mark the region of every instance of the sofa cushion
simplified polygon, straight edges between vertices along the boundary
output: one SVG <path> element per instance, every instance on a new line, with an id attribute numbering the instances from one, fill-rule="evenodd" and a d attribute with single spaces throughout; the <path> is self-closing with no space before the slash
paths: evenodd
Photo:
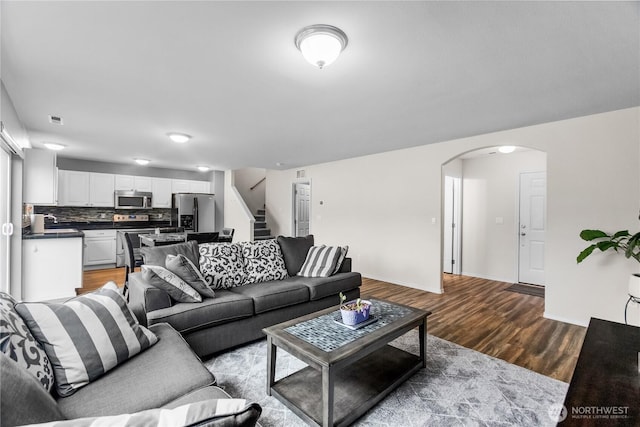
<path id="1" fill-rule="evenodd" d="M 164 263 L 166 268 L 178 276 L 201 295 L 210 298 L 215 297 L 215 293 L 207 284 L 198 267 L 185 256 L 181 254 L 177 255 L 168 254 Z"/>
<path id="2" fill-rule="evenodd" d="M 102 377 L 68 397 L 58 399 L 59 408 L 67 418 L 74 418 L 131 413 L 162 406 L 192 391 L 215 383 L 215 379 L 189 347 L 179 333 L 166 324 L 156 324 L 148 328 L 159 337 L 158 343 L 148 350 L 130 359 Z"/>
<path id="3" fill-rule="evenodd" d="M 297 275 L 304 277 L 327 277 L 333 274 L 336 269 L 336 265 L 342 251 L 341 247 L 337 246 L 314 246 L 310 248 L 303 265 Z"/>
<path id="4" fill-rule="evenodd" d="M 139 324 L 114 282 L 109 282 L 97 291 L 74 298 L 62 304 L 52 303 L 18 303 L 15 308 L 24 320 L 35 337 L 43 346 L 52 363 L 55 376 L 56 390 L 60 396 L 67 396 L 103 375 L 110 370 L 156 343 L 158 338 L 151 332 Z"/>
<path id="5" fill-rule="evenodd" d="M 231 396 L 225 391 L 219 387 L 213 385 L 200 388 L 192 391 L 164 405 L 163 408 L 172 409 L 186 404 L 213 399 L 222 399 L 231 398 Z"/>
<path id="6" fill-rule="evenodd" d="M 256 241 L 240 243 L 242 250 L 244 270 L 246 275 L 244 284 L 257 283 L 285 279 L 288 275 L 283 257 L 279 246 L 275 239 L 269 239 Z"/>
<path id="7" fill-rule="evenodd" d="M 169 270 L 162 266 L 156 265 L 148 265 L 145 264 L 141 266 L 143 279 L 151 285 L 167 292 L 172 299 L 179 302 L 193 303 L 202 301 L 201 295 L 178 276 Z"/>
<path id="8" fill-rule="evenodd" d="M 216 292 L 216 297 L 212 299 L 205 299 L 202 303 L 194 304 L 188 304 L 180 303 L 176 304 L 171 307 L 162 309 L 147 313 L 147 321 L 151 324 L 162 322 L 167 322 L 177 330 L 182 333 L 188 332 L 192 330 L 199 329 L 218 323 L 224 323 L 238 318 L 249 317 L 253 315 L 253 302 L 251 298 L 230 292 L 229 290 L 220 290 Z M 216 339 L 213 335 L 212 339 Z"/>
<path id="9" fill-rule="evenodd" d="M 361 284 L 361 277 L 360 273 L 354 272 L 350 272 L 346 273 L 338 273 L 330 277 L 314 278 L 302 278 L 304 277 L 291 278 L 295 283 L 304 285 L 309 288 L 310 300 L 315 301 L 331 295 L 336 295 L 336 304 L 340 303 L 339 302 L 338 292 L 344 292 L 348 290 L 358 288 Z"/>
<path id="10" fill-rule="evenodd" d="M 94 427 L 99 426 L 122 427 L 137 427 L 170 426 L 174 427 L 189 426 L 226 427 L 234 426 L 254 426 L 261 413 L 261 407 L 256 403 L 247 404 L 246 399 L 234 399 L 229 398 L 207 400 L 184 405 L 171 409 L 161 408 L 151 409 L 130 414 L 126 414 L 96 417 L 89 417 L 56 422 L 46 425 L 50 427 Z"/>
<path id="11" fill-rule="evenodd" d="M 289 276 L 295 276 L 300 270 L 306 258 L 308 251 L 314 244 L 314 235 L 309 235 L 304 237 L 292 237 L 278 236 L 277 241 L 280 246 Z"/>
<path id="12" fill-rule="evenodd" d="M 15 309 L 16 300 L 10 295 L 0 291 L 0 351 L 16 362 L 30 373 L 34 375 L 46 390 L 50 391 L 54 382 L 53 369 L 49 360 L 41 344 L 35 340 L 24 321 Z"/>
<path id="13" fill-rule="evenodd" d="M 206 243 L 199 246 L 200 260 L 199 258 L 200 269 L 208 285 L 215 289 L 225 289 L 242 285 L 245 280 L 245 276 L 242 252 L 242 248 L 239 244 L 231 243 Z"/>
<path id="14" fill-rule="evenodd" d="M 177 255 L 181 254 L 184 255 L 192 261 L 194 265 L 200 268 L 199 263 L 199 252 L 198 243 L 195 241 L 188 241 L 188 242 L 162 246 L 148 247 L 144 247 L 140 248 L 140 252 L 143 257 L 144 264 L 153 265 L 165 266 L 166 255 Z"/>
<path id="15" fill-rule="evenodd" d="M 257 314 L 284 307 L 307 302 L 309 301 L 309 292 L 308 287 L 303 284 L 286 279 L 281 280 L 247 285 L 230 289 L 229 291 L 235 293 L 243 295 L 252 299 L 255 313 Z"/>
<path id="16" fill-rule="evenodd" d="M 0 352 L 0 426 L 11 426 L 63 420 L 64 417 L 53 398 L 36 378 L 24 368 L 4 354 Z"/>

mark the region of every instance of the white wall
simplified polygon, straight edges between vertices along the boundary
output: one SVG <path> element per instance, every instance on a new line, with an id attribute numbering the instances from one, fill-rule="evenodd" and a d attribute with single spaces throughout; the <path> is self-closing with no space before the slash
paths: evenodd
<path id="1" fill-rule="evenodd" d="M 233 238 L 234 242 L 249 241 L 253 241 L 253 227 L 254 219 L 235 186 L 234 183 L 233 171 L 225 171 L 224 180 L 224 227 L 235 229 Z"/>
<path id="2" fill-rule="evenodd" d="M 256 168 L 245 168 L 233 171 L 236 188 L 244 200 L 251 212 L 255 214 L 258 209 L 263 209 L 265 202 L 265 195 L 266 181 L 259 183 L 266 175 L 266 169 Z M 250 189 L 254 186 L 256 187 L 252 190 Z"/>
<path id="3" fill-rule="evenodd" d="M 499 145 L 519 145 L 547 152 L 548 220 L 546 263 L 546 316 L 585 325 L 590 316 L 622 321 L 629 273 L 640 271 L 637 262 L 603 254 L 576 266 L 575 256 L 585 246 L 578 236 L 581 229 L 597 227 L 610 230 L 639 228 L 638 218 L 640 186 L 640 107 L 460 139 L 451 141 L 306 167 L 306 176 L 312 180 L 312 227 L 318 243 L 349 244 L 355 269 L 365 276 L 435 292 L 441 290 L 441 166 L 459 154 L 480 148 Z M 291 184 L 295 179 L 295 170 L 268 171 L 266 196 L 268 219 L 275 234 L 288 234 L 291 229 Z M 637 310 L 633 314 L 635 323 L 640 325 L 640 315 Z"/>
<path id="4" fill-rule="evenodd" d="M 463 183 L 462 196 L 462 270 L 465 275 L 509 282 L 518 282 L 518 233 L 519 213 L 518 206 L 520 173 L 546 171 L 546 153 L 537 150 L 509 153 L 462 160 Z M 502 218 L 503 223 L 498 223 L 497 218 Z"/>

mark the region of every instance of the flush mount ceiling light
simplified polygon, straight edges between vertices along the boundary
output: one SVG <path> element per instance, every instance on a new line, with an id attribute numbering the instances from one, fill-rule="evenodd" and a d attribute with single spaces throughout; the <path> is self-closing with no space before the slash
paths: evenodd
<path id="1" fill-rule="evenodd" d="M 143 166 L 149 164 L 150 161 L 149 160 L 140 158 L 135 158 L 137 159 L 134 159 L 136 163 Z"/>
<path id="2" fill-rule="evenodd" d="M 202 172 L 205 172 L 210 170 L 211 169 L 207 166 L 201 165 L 196 167 L 198 168 L 197 169 Z"/>
<path id="3" fill-rule="evenodd" d="M 504 154 L 512 153 L 515 149 L 517 147 L 513 146 L 502 146 L 498 148 L 498 151 Z"/>
<path id="4" fill-rule="evenodd" d="M 191 136 L 186 134 L 171 132 L 173 133 L 168 133 L 167 136 L 173 141 L 177 143 L 185 143 L 191 139 Z"/>
<path id="5" fill-rule="evenodd" d="M 47 148 L 51 150 L 58 151 L 62 150 L 66 147 L 64 145 L 56 143 L 49 142 L 45 142 L 44 145 Z"/>
<path id="6" fill-rule="evenodd" d="M 330 25 L 317 24 L 305 27 L 298 32 L 295 37 L 295 44 L 307 61 L 321 69 L 329 65 L 335 61 L 348 44 L 348 39 L 346 34 L 338 28 Z"/>

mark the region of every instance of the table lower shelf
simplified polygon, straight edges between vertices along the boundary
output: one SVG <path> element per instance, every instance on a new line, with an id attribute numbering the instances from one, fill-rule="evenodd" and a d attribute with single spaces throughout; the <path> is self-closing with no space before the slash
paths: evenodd
<path id="1" fill-rule="evenodd" d="M 336 373 L 334 393 L 334 426 L 348 426 L 422 367 L 422 361 L 420 357 L 391 346 L 387 345 Z M 309 423 L 322 425 L 322 373 L 309 366 L 276 382 L 271 389 L 273 395 L 295 413 Z"/>

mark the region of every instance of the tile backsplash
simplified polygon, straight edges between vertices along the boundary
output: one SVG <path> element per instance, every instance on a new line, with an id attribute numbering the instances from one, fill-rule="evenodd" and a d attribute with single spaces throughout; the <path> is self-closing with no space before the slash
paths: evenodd
<path id="1" fill-rule="evenodd" d="M 167 208 L 163 208 L 136 210 L 125 210 L 102 207 L 66 207 L 44 206 L 33 206 L 33 212 L 37 214 L 50 214 L 56 217 L 58 222 L 82 222 L 86 221 L 97 222 L 112 222 L 114 214 L 133 215 L 148 215 L 150 221 L 171 221 L 172 209 Z"/>

